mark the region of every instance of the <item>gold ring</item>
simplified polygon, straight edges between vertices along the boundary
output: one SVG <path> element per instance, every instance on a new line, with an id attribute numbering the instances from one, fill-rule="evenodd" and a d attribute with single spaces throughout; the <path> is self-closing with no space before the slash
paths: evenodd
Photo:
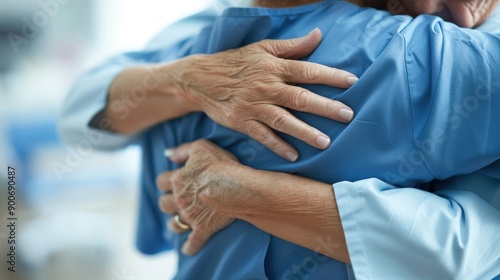
<path id="1" fill-rule="evenodd" d="M 192 228 L 187 224 L 182 221 L 179 214 L 177 212 L 174 216 L 174 220 L 177 226 L 182 229 L 184 230 L 188 230 Z"/>

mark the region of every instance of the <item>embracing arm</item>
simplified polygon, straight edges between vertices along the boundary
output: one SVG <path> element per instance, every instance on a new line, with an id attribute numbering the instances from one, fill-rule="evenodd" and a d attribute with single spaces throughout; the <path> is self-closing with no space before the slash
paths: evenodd
<path id="1" fill-rule="evenodd" d="M 201 249 L 210 236 L 231 222 L 235 218 L 246 220 L 265 231 L 284 239 L 344 262 L 350 262 L 341 224 L 331 185 L 289 174 L 258 170 L 239 164 L 234 156 L 205 140 L 200 140 L 193 143 L 183 145 L 167 154 L 171 160 L 180 163 L 186 162 L 186 166 L 176 171 L 166 172 L 160 175 L 157 181 L 158 187 L 167 193 L 160 198 L 160 208 L 167 213 L 180 213 L 184 221 L 194 229 L 183 249 L 185 254 L 194 254 Z M 168 224 L 176 232 L 185 232 L 172 221 Z"/>
<path id="2" fill-rule="evenodd" d="M 226 176 L 232 178 L 233 191 L 226 191 L 227 187 L 222 188 L 226 193 L 212 192 L 218 198 L 214 205 L 230 215 L 246 221 L 271 234 L 344 262 L 352 264 L 356 277 L 360 279 L 415 279 L 491 279 L 500 274 L 500 248 L 494 245 L 500 243 L 500 201 L 494 199 L 500 192 L 498 179 L 478 175 L 467 181 L 467 177 L 459 177 L 458 182 L 463 181 L 468 190 L 455 190 L 454 183 L 434 193 L 411 188 L 398 188 L 377 179 L 336 183 L 333 192 L 330 185 L 294 175 L 256 170 L 241 165 L 226 168 Z M 490 204 L 470 190 L 489 193 L 493 199 Z"/>
<path id="3" fill-rule="evenodd" d="M 309 55 L 321 42 L 322 34 L 316 29 L 305 37 L 286 40 L 265 40 L 241 48 L 208 55 L 194 55 L 172 62 L 130 66 L 119 73 L 111 72 L 116 75 L 110 86 L 108 98 L 104 109 L 92 118 L 90 126 L 100 129 L 133 135 L 155 124 L 196 111 L 204 112 L 217 123 L 248 135 L 264 145 L 279 155 L 293 162 L 299 157 L 296 149 L 280 138 L 273 130 L 279 131 L 295 137 L 317 148 L 324 149 L 329 146 L 330 140 L 328 136 L 298 119 L 284 108 L 312 113 L 343 122 L 349 122 L 353 116 L 352 110 L 340 102 L 323 97 L 295 85 L 299 83 L 313 83 L 348 88 L 358 80 L 353 74 L 340 70 L 313 63 L 293 60 Z M 100 80 L 90 79 L 86 75 L 86 83 L 80 81 L 73 96 L 80 99 L 85 98 L 86 88 L 103 84 Z M 72 102 L 77 112 L 88 108 L 85 103 Z M 149 58 L 157 56 L 146 52 L 138 55 L 143 56 L 146 63 Z M 79 117 L 78 113 L 65 107 L 65 113 Z"/>
<path id="4" fill-rule="evenodd" d="M 248 135 L 266 146 L 279 155 L 294 162 L 298 156 L 297 151 L 274 133 L 272 129 L 291 135 L 315 147 L 325 149 L 331 140 L 323 133 L 299 120 L 284 108 L 308 112 L 348 123 L 353 117 L 352 110 L 339 102 L 315 94 L 292 84 L 303 83 L 322 84 L 347 88 L 358 78 L 347 72 L 317 64 L 294 60 L 308 55 L 317 47 L 322 37 L 321 32 L 316 29 L 305 37 L 287 40 L 266 40 L 236 49 L 208 55 L 193 55 L 170 63 L 146 65 L 129 68 L 116 77 L 110 88 L 108 103 L 101 117 L 110 119 L 116 132 L 134 134 L 154 124 L 196 111 L 204 112 L 215 122 Z"/>
<path id="5" fill-rule="evenodd" d="M 164 120 L 176 118 L 198 110 L 193 104 L 188 102 L 183 98 L 175 81 L 174 77 L 174 73 L 179 70 L 179 65 L 182 61 L 162 64 L 139 65 L 130 67 L 119 74 L 112 82 L 109 90 L 107 103 L 101 113 L 94 117 L 90 124 L 92 126 L 97 127 L 99 122 L 106 118 L 113 124 L 112 131 L 122 134 L 136 134 L 149 127 Z"/>
<path id="6" fill-rule="evenodd" d="M 220 193 L 215 189 L 214 194 L 218 199 L 212 202 L 223 212 L 235 217 L 246 221 L 271 234 L 293 243 L 297 244 L 346 263 L 350 262 L 341 222 L 332 186 L 321 182 L 290 174 L 256 170 L 242 165 L 225 167 L 229 178 L 234 178 L 232 190 Z"/>
<path id="7" fill-rule="evenodd" d="M 466 185 L 467 189 L 456 190 L 457 186 L 454 182 L 447 187 L 437 187 L 436 194 L 411 188 L 398 188 L 377 179 L 371 179 L 354 182 L 342 182 L 334 184 L 334 193 L 331 185 L 294 175 L 258 170 L 239 164 L 234 156 L 204 140 L 181 146 L 167 153 L 172 161 L 186 164 L 179 170 L 161 174 L 158 178 L 158 187 L 167 193 L 160 198 L 160 208 L 167 213 L 178 213 L 193 229 L 183 247 L 183 253 L 193 254 L 200 250 L 211 235 L 227 225 L 235 218 L 242 219 L 273 235 L 347 263 L 352 263 L 356 277 L 364 279 L 417 279 L 490 279 L 500 274 L 500 248 L 494 245 L 500 243 L 500 208 L 498 180 L 480 175 L 465 183 L 462 176 L 458 181 Z M 176 232 L 184 232 L 172 221 L 168 224 Z M 491 202 L 484 201 L 483 197 L 493 197 Z"/>
<path id="8" fill-rule="evenodd" d="M 453 184 L 434 193 L 411 188 L 398 188 L 377 179 L 371 179 L 354 182 L 341 182 L 334 185 L 333 191 L 331 185 L 301 177 L 288 174 L 256 170 L 241 165 L 228 167 L 226 176 L 235 179 L 231 183 L 235 189 L 224 194 L 215 191 L 214 195 L 219 198 L 215 205 L 232 216 L 242 219 L 271 234 L 341 261 L 352 264 L 356 277 L 360 279 L 414 279 L 492 279 L 500 274 L 500 248 L 494 245 L 500 243 L 500 201 L 493 199 L 491 205 L 473 192 L 466 190 L 454 190 Z M 459 178 L 469 190 L 481 190 L 494 197 L 500 195 L 499 180 L 479 175 L 467 181 L 466 177 Z M 228 200 L 227 194 L 234 198 Z"/>

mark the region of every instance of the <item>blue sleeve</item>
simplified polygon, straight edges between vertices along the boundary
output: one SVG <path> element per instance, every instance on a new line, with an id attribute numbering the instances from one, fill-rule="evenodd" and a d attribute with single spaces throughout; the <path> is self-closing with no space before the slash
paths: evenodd
<path id="1" fill-rule="evenodd" d="M 413 122 L 413 136 L 417 149 L 426 165 L 437 179 L 445 178 L 458 174 L 464 174 L 472 172 L 490 164 L 500 158 L 500 67 L 500 36 L 479 31 L 459 28 L 455 25 L 427 16 L 419 16 L 401 32 L 405 42 L 405 54 L 409 92 Z"/>
<path id="2" fill-rule="evenodd" d="M 199 33 L 203 27 L 214 21 L 216 15 L 215 10 L 211 8 L 180 21 L 166 28 L 152 40 L 144 50 L 122 54 L 109 59 L 100 65 L 89 71 L 79 78 L 66 98 L 59 118 L 59 131 L 62 138 L 67 144 L 76 145 L 83 139 L 97 139 L 92 142 L 95 149 L 117 149 L 129 144 L 136 136 L 124 136 L 89 127 L 89 121 L 105 107 L 109 87 L 116 76 L 129 67 L 139 64 L 173 60 L 178 58 L 177 51 L 181 51 L 190 38 Z M 110 123 L 105 120 L 97 126 L 105 129 L 110 127 Z"/>
<path id="3" fill-rule="evenodd" d="M 334 184 L 334 190 L 345 235 L 354 274 L 357 279 L 491 279 L 500 274 L 500 227 L 500 198 L 496 202 L 496 208 L 470 191 L 445 189 L 433 193 L 411 188 L 396 188 L 377 179 L 368 179 L 352 183 L 344 182 Z M 495 196 L 500 196 L 499 181 L 492 189 Z"/>

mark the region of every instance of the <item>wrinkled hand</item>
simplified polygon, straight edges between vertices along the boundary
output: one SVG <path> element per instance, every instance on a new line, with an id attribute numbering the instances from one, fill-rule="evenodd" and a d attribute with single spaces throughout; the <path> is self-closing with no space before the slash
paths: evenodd
<path id="1" fill-rule="evenodd" d="M 199 251 L 211 236 L 234 221 L 234 217 L 220 211 L 215 203 L 213 198 L 219 193 L 224 191 L 224 188 L 232 186 L 224 180 L 224 170 L 239 163 L 233 155 L 211 143 L 205 140 L 200 140 L 192 143 L 183 145 L 171 151 L 169 158 L 173 161 L 179 163 L 185 163 L 184 167 L 174 171 L 160 174 L 157 179 L 157 187 L 166 193 L 159 198 L 159 206 L 162 211 L 169 214 L 176 213 L 180 215 L 182 222 L 191 226 L 192 230 L 182 248 L 183 254 L 192 255 Z M 179 227 L 172 216 L 168 223 L 169 228 L 178 234 L 187 231 Z"/>
<path id="2" fill-rule="evenodd" d="M 319 115 L 343 122 L 349 122 L 353 116 L 352 110 L 342 103 L 315 94 L 303 88 L 293 85 L 298 83 L 313 84 L 321 84 L 344 88 L 350 87 L 357 79 L 354 75 L 348 72 L 313 63 L 293 60 L 308 56 L 319 44 L 323 35 L 317 28 L 305 37 L 288 40 L 266 40 L 237 49 L 210 55 L 196 55 L 181 61 L 175 79 L 181 90 L 182 96 L 217 123 L 246 134 L 288 160 L 295 161 L 298 157 L 298 152 L 290 145 L 275 134 L 273 129 L 293 136 L 315 147 L 323 149 L 329 147 L 330 141 L 328 136 L 296 118 L 284 108 L 288 108 Z"/>

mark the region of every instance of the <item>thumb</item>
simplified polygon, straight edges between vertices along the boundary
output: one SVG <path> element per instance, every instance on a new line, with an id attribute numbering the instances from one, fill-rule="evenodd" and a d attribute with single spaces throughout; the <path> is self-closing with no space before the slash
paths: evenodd
<path id="1" fill-rule="evenodd" d="M 298 59 L 307 56 L 315 50 L 321 41 L 322 37 L 321 31 L 317 28 L 316 28 L 304 37 L 284 40 L 265 40 L 256 44 L 267 52 L 275 56 L 280 58 L 291 59 Z"/>
<path id="2" fill-rule="evenodd" d="M 208 239 L 209 239 L 211 235 L 205 232 L 204 232 L 197 230 L 193 230 L 189 235 L 182 247 L 182 253 L 186 255 L 194 255 L 200 251 L 204 246 Z"/>

